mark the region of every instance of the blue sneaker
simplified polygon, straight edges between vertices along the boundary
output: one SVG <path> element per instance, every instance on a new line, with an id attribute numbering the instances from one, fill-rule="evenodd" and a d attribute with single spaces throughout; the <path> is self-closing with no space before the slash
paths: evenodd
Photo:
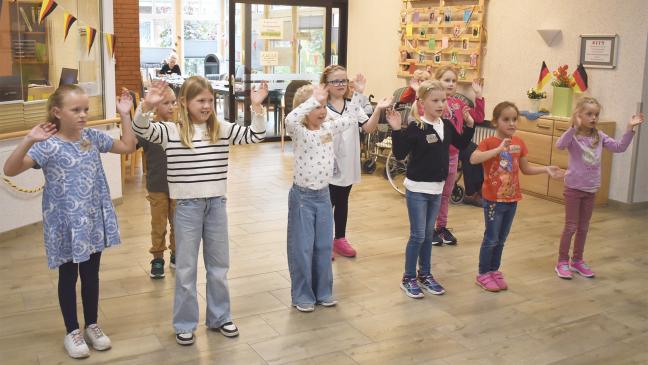
<path id="1" fill-rule="evenodd" d="M 430 293 L 434 295 L 440 295 L 445 293 L 443 286 L 436 281 L 431 274 L 424 274 L 424 275 L 419 272 L 417 279 L 417 281 L 421 284 L 419 285 Z"/>
<path id="2" fill-rule="evenodd" d="M 412 278 L 404 277 L 401 282 L 400 287 L 406 294 L 409 297 L 418 299 L 424 297 L 424 294 L 420 288 L 417 282 L 416 278 Z"/>

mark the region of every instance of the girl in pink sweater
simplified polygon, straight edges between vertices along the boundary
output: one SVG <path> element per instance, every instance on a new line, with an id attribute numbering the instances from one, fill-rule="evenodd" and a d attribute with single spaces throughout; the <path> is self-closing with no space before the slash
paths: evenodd
<path id="1" fill-rule="evenodd" d="M 594 273 L 583 260 L 583 252 L 590 219 L 593 211 L 595 195 L 600 186 L 601 174 L 601 157 L 603 148 L 617 153 L 625 151 L 633 139 L 635 127 L 644 121 L 643 114 L 633 116 L 628 125 L 627 130 L 618 142 L 596 128 L 601 108 L 600 104 L 596 99 L 589 97 L 583 97 L 577 104 L 572 116 L 572 127 L 565 131 L 556 143 L 558 149 L 567 149 L 569 154 L 568 167 L 565 177 L 565 224 L 560 243 L 558 263 L 555 268 L 557 275 L 564 279 L 571 279 L 573 271 L 585 277 L 594 277 Z M 569 251 L 572 237 L 575 233 L 575 238 L 571 264 L 569 260 Z"/>

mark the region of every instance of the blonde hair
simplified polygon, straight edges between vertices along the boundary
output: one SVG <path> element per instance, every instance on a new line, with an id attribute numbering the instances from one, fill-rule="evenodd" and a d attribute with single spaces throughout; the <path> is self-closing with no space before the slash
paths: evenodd
<path id="1" fill-rule="evenodd" d="M 293 110 L 307 100 L 312 96 L 315 87 L 311 84 L 307 84 L 300 87 L 295 93 L 293 100 Z M 306 122 L 306 117 L 301 121 L 305 126 Z"/>
<path id="2" fill-rule="evenodd" d="M 493 110 L 493 117 L 491 121 L 491 123 L 493 127 L 497 127 L 497 122 L 504 110 L 508 108 L 513 108 L 516 112 L 518 118 L 519 116 L 519 110 L 517 106 L 513 103 L 508 101 L 504 101 L 497 104 Z"/>
<path id="3" fill-rule="evenodd" d="M 599 112 L 602 108 L 602 106 L 598 100 L 592 97 L 584 96 L 577 102 L 570 119 L 572 125 L 575 125 L 576 119 L 578 114 L 582 113 L 587 105 L 593 105 L 599 108 Z M 590 136 L 594 138 L 593 142 L 593 146 L 596 146 L 600 141 L 599 134 L 597 128 L 592 128 L 590 132 Z"/>
<path id="4" fill-rule="evenodd" d="M 410 114 L 420 128 L 423 129 L 425 126 L 424 122 L 421 120 L 421 116 L 418 111 L 418 103 L 423 101 L 428 95 L 432 91 L 438 91 L 445 92 L 445 89 L 439 80 L 426 80 L 420 84 L 420 86 L 417 92 L 417 100 L 413 103 Z"/>
<path id="5" fill-rule="evenodd" d="M 425 70 L 420 69 L 416 69 L 418 70 L 415 70 L 412 76 L 413 79 L 420 80 L 422 81 L 429 80 L 431 76 L 430 73 Z"/>
<path id="6" fill-rule="evenodd" d="M 206 78 L 199 76 L 193 76 L 186 79 L 182 85 L 180 90 L 178 118 L 181 143 L 189 148 L 193 148 L 192 141 L 195 131 L 187 106 L 187 103 L 192 100 L 204 91 L 209 91 L 213 96 L 213 88 Z M 212 111 L 206 122 L 207 126 L 207 131 L 211 143 L 217 143 L 220 137 L 219 134 L 220 124 L 216 117 L 213 107 Z"/>
<path id="7" fill-rule="evenodd" d="M 165 88 L 165 93 L 164 91 L 165 98 L 163 101 L 167 98 L 169 97 L 173 97 L 173 99 L 176 99 L 176 96 L 173 90 L 170 86 L 169 86 Z M 157 108 L 158 109 L 164 104 L 160 103 L 156 108 L 155 113 L 155 120 L 160 120 L 159 116 Z M 173 118 L 174 120 L 178 119 L 178 111 L 174 109 Z"/>
<path id="8" fill-rule="evenodd" d="M 450 65 L 446 65 L 436 69 L 434 77 L 436 80 L 440 80 L 443 75 L 444 74 L 448 71 L 450 71 L 454 73 L 457 78 L 458 78 L 458 72 L 454 66 Z"/>
<path id="9" fill-rule="evenodd" d="M 64 107 L 63 103 L 64 99 L 68 94 L 73 93 L 84 95 L 87 93 L 81 87 L 75 84 L 67 84 L 59 86 L 49 97 L 46 106 L 48 114 L 47 121 L 54 124 L 58 130 L 60 127 L 60 121 L 55 115 L 53 110 L 55 107 L 61 109 Z"/>
<path id="10" fill-rule="evenodd" d="M 347 72 L 346 68 L 340 65 L 334 64 L 330 64 L 332 65 L 327 66 L 323 71 L 320 78 L 320 83 L 325 85 L 328 84 L 328 79 L 329 75 L 337 71 L 342 71 L 346 73 Z M 347 89 L 345 93 L 345 97 L 350 97 L 350 89 L 349 84 L 350 86 L 350 81 L 347 81 Z"/>

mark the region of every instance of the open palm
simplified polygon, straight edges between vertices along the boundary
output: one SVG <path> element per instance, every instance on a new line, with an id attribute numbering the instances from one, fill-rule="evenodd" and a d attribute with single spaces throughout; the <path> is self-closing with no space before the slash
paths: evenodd
<path id="1" fill-rule="evenodd" d="M 637 114 L 639 115 L 633 115 L 633 116 L 630 122 L 630 125 L 634 127 L 635 126 L 640 124 L 644 122 L 644 114 L 642 113 Z"/>
<path id="2" fill-rule="evenodd" d="M 393 109 L 388 109 L 386 112 L 386 118 L 388 123 L 393 130 L 400 130 L 401 128 L 401 116 L 399 112 Z"/>
<path id="3" fill-rule="evenodd" d="M 47 122 L 39 124 L 31 129 L 27 136 L 32 140 L 36 142 L 47 140 L 49 138 L 57 132 L 56 126 L 53 123 Z"/>
<path id="4" fill-rule="evenodd" d="M 251 96 L 250 96 L 252 104 L 257 105 L 261 105 L 268 95 L 269 92 L 268 87 L 268 83 L 264 81 L 255 89 L 251 90 Z"/>
<path id="5" fill-rule="evenodd" d="M 146 94 L 145 99 L 146 103 L 152 106 L 155 106 L 164 100 L 166 89 L 168 87 L 166 82 L 161 80 L 154 80 L 151 84 Z"/>
<path id="6" fill-rule="evenodd" d="M 121 94 L 119 98 L 119 102 L 117 104 L 117 111 L 121 114 L 127 114 L 131 111 L 133 104 L 133 99 L 131 95 L 127 89 L 123 89 Z"/>

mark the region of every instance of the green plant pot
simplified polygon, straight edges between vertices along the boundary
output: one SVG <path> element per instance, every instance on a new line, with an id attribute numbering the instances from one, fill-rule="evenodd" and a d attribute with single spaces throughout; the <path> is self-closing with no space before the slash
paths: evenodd
<path id="1" fill-rule="evenodd" d="M 573 93 L 573 89 L 564 87 L 555 87 L 554 85 L 553 89 L 552 110 L 552 115 L 556 116 L 560 116 L 567 117 L 571 116 L 572 108 Z"/>

